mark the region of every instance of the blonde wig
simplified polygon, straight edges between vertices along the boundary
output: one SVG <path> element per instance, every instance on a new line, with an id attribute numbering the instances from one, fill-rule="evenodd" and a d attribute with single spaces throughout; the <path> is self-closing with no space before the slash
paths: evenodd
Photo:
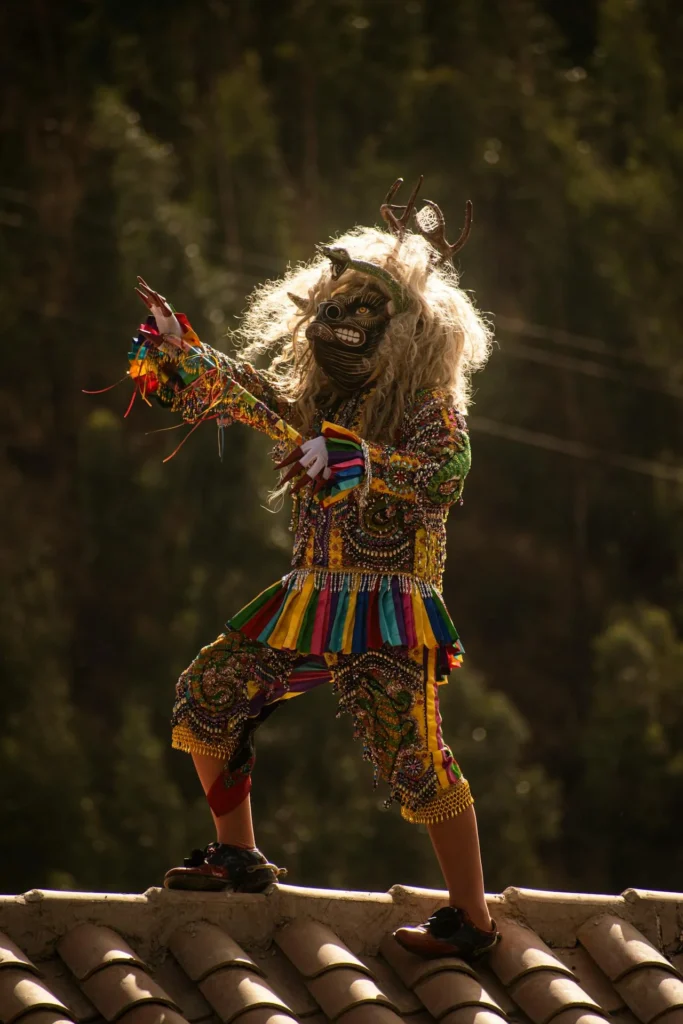
<path id="1" fill-rule="evenodd" d="M 459 288 L 457 273 L 449 263 L 435 263 L 435 250 L 421 234 L 406 233 L 401 240 L 378 228 L 358 227 L 334 240 L 334 245 L 346 249 L 352 259 L 369 261 L 388 270 L 409 295 L 408 311 L 393 315 L 374 358 L 373 378 L 376 388 L 366 404 L 361 432 L 369 441 L 392 443 L 407 405 L 420 388 L 441 388 L 452 395 L 456 407 L 465 414 L 471 398 L 470 375 L 485 365 L 491 349 L 491 329 L 466 293 Z M 333 280 L 329 259 L 321 254 L 313 260 L 290 269 L 282 279 L 265 283 L 254 291 L 241 324 L 234 337 L 240 356 L 251 361 L 270 353 L 272 361 L 266 374 L 282 396 L 293 404 L 294 424 L 304 435 L 311 429 L 318 405 L 331 397 L 329 381 L 314 361 L 305 332 L 320 303 L 340 290 L 351 290 L 368 283 L 369 278 L 352 269 Z M 295 303 L 291 295 L 299 296 L 303 303 Z M 372 285 L 382 287 L 375 278 Z"/>

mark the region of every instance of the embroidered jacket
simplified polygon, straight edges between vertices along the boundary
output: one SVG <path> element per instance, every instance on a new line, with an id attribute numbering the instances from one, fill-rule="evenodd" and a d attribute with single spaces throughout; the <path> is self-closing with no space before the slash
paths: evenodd
<path id="1" fill-rule="evenodd" d="M 310 436 L 322 434 L 327 440 L 331 478 L 326 488 L 313 498 L 310 486 L 293 496 L 292 529 L 295 536 L 291 572 L 260 595 L 231 619 L 229 625 L 271 646 L 307 654 L 350 654 L 384 646 L 438 649 L 444 671 L 461 660 L 462 646 L 440 594 L 446 551 L 446 521 L 451 505 L 460 500 L 470 461 L 467 427 L 448 393 L 439 389 L 420 390 L 407 407 L 393 446 L 366 441 L 357 433 L 370 387 L 326 410 L 321 410 Z M 250 424 L 278 441 L 279 454 L 303 440 L 291 423 L 290 408 L 266 374 L 201 343 L 183 316 L 178 314 L 189 349 L 185 352 L 159 339 L 153 317 L 142 326 L 130 354 L 130 372 L 142 390 L 179 413 L 189 423 L 215 417 L 220 429 L 235 420 Z"/>

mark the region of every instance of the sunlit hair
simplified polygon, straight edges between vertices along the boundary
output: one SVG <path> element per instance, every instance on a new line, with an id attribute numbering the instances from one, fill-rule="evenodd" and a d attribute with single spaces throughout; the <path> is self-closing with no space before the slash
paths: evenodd
<path id="1" fill-rule="evenodd" d="M 403 286 L 411 299 L 409 311 L 392 317 L 374 359 L 375 390 L 365 405 L 361 432 L 369 441 L 392 442 L 408 402 L 420 388 L 442 388 L 452 395 L 457 409 L 466 413 L 470 399 L 470 375 L 486 363 L 491 347 L 491 330 L 466 293 L 459 288 L 457 275 L 451 266 L 433 268 L 433 250 L 421 235 L 408 233 L 400 244 L 390 233 L 373 228 L 358 227 L 334 240 L 335 245 L 347 249 L 351 257 L 385 266 Z M 251 360 L 268 353 L 274 354 L 267 374 L 280 393 L 293 404 L 294 425 L 304 434 L 312 427 L 318 404 L 332 394 L 327 379 L 315 363 L 304 331 L 321 303 L 341 288 L 345 290 L 367 283 L 368 278 L 352 270 L 344 273 L 336 282 L 332 280 L 329 260 L 321 256 L 289 270 L 283 279 L 267 282 L 255 290 L 235 339 L 240 355 Z M 303 310 L 298 310 L 287 293 L 296 294 L 308 303 Z"/>

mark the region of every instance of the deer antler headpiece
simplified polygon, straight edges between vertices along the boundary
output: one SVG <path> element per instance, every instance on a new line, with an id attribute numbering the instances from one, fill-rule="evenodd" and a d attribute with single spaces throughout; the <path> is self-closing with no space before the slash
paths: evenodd
<path id="1" fill-rule="evenodd" d="M 399 242 L 403 240 L 410 217 L 413 213 L 418 232 L 433 246 L 436 264 L 452 261 L 455 254 L 463 248 L 469 236 L 472 222 L 472 202 L 467 200 L 464 226 L 458 239 L 451 245 L 445 238 L 445 218 L 439 206 L 431 200 L 425 200 L 425 207 L 415 212 L 415 202 L 423 181 L 422 174 L 405 205 L 397 205 L 392 202 L 404 181 L 399 177 L 390 188 L 380 209 L 381 215 Z M 330 259 L 332 266 L 332 275 L 335 280 L 346 270 L 352 269 L 379 280 L 391 295 L 395 313 L 405 312 L 411 301 L 403 286 L 387 269 L 369 261 L 352 258 L 346 249 L 340 247 L 319 245 L 318 250 Z M 297 305 L 305 306 L 304 300 L 295 300 Z"/>
<path id="2" fill-rule="evenodd" d="M 425 205 L 421 210 L 413 212 L 418 231 L 434 247 L 438 262 L 452 262 L 453 258 L 466 244 L 471 230 L 473 207 L 469 199 L 466 204 L 465 222 L 459 237 L 452 245 L 445 238 L 445 218 L 439 206 L 431 200 L 425 200 Z M 422 185 L 424 176 L 420 175 L 406 205 L 394 205 L 392 201 L 403 183 L 403 178 L 398 178 L 390 188 L 380 209 L 380 213 L 392 232 L 402 241 L 410 217 L 414 210 L 416 198 Z"/>

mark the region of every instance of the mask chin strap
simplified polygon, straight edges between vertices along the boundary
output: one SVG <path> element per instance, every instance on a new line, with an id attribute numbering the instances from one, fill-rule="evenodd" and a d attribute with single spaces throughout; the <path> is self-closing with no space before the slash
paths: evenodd
<path id="1" fill-rule="evenodd" d="M 369 261 L 352 258 L 346 249 L 341 247 L 322 245 L 317 246 L 318 251 L 329 259 L 332 265 L 332 274 L 333 280 L 337 280 L 346 270 L 353 270 L 379 281 L 389 293 L 394 309 L 394 314 L 404 313 L 410 307 L 410 300 L 407 292 L 395 277 L 384 268 Z"/>

